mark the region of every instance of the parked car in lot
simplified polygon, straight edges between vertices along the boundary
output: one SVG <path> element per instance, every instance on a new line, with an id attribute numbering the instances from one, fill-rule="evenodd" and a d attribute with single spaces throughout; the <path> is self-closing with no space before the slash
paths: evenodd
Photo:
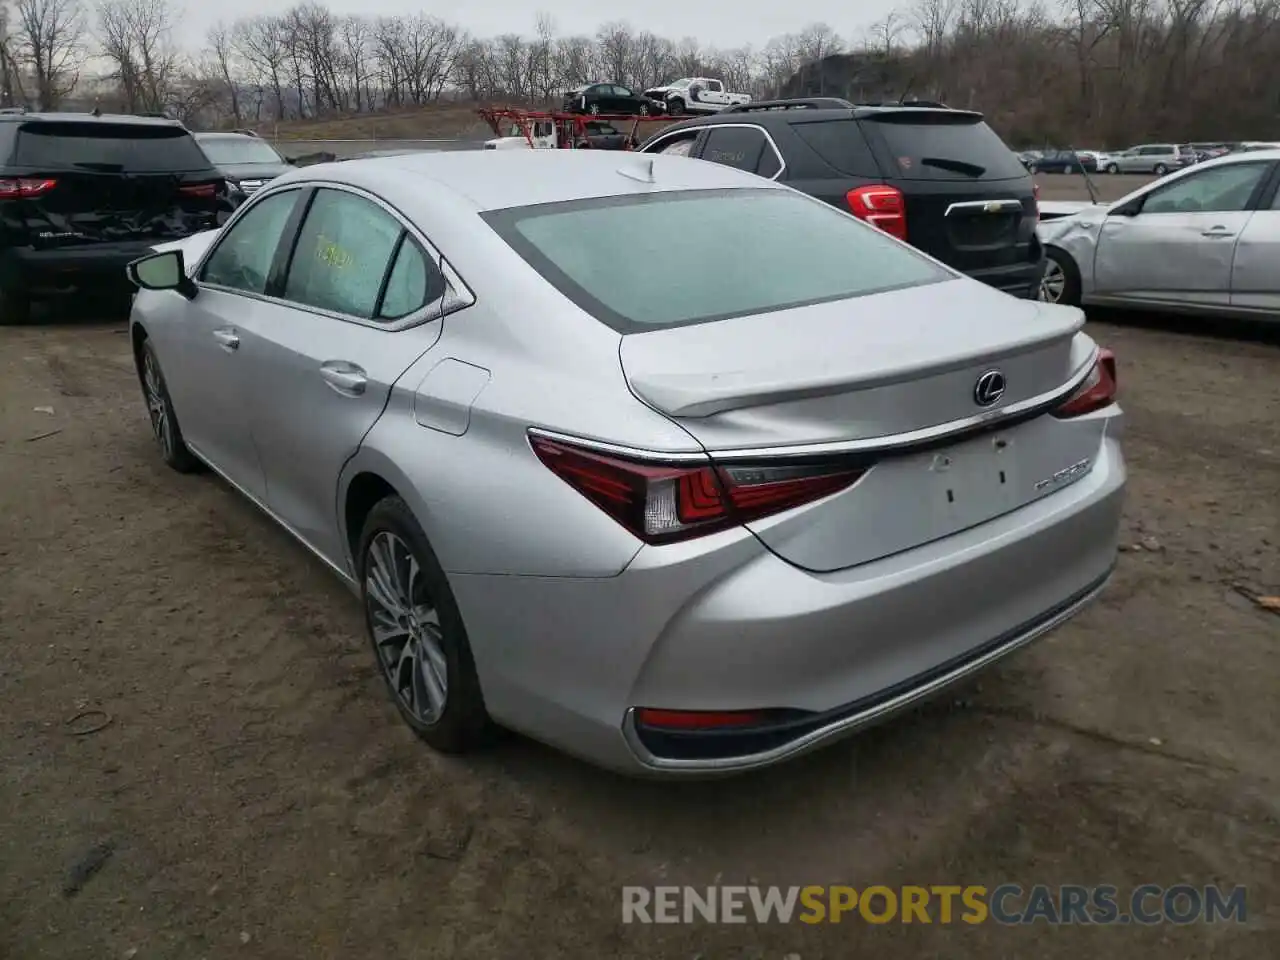
<path id="1" fill-rule="evenodd" d="M 1196 162 L 1195 151 L 1188 145 L 1166 144 L 1137 145 L 1126 150 L 1115 152 L 1111 154 L 1104 168 L 1107 173 L 1153 173 L 1160 176 Z"/>
<path id="2" fill-rule="evenodd" d="M 141 384 L 162 457 L 181 472 L 206 462 L 316 553 L 362 598 L 373 653 L 404 721 L 436 748 L 455 752 L 481 744 L 491 720 L 627 773 L 715 773 L 761 766 L 809 750 L 913 703 L 1035 639 L 1085 606 L 1112 572 L 1125 477 L 1112 358 L 1083 332 L 1080 311 L 1000 295 L 828 204 L 722 164 L 592 150 L 525 150 L 395 156 L 291 172 L 256 193 L 222 230 L 164 246 L 129 268 L 139 288 L 130 326 Z M 689 271 L 729 238 L 749 238 L 708 270 Z M 617 270 L 619 258 L 646 263 L 644 271 Z"/>
<path id="3" fill-rule="evenodd" d="M 225 180 L 231 205 L 237 206 L 258 189 L 275 177 L 289 171 L 292 167 L 270 144 L 258 137 L 226 132 L 207 132 L 194 134 L 198 145 Z"/>
<path id="4" fill-rule="evenodd" d="M 686 155 L 735 167 L 800 189 L 907 241 L 945 263 L 1016 296 L 1037 297 L 1043 254 L 1035 235 L 1036 198 L 1034 181 L 1011 151 L 977 113 L 940 107 L 860 106 L 833 97 L 802 100 L 759 101 L 667 127 L 640 146 L 642 152 Z"/>
<path id="5" fill-rule="evenodd" d="M 1174 173 L 1108 206 L 1090 207 L 1039 227 L 1049 261 L 1042 286 L 1042 298 L 1053 302 L 1182 311 L 1217 316 L 1280 318 L 1280 282 L 1275 256 L 1280 240 L 1280 150 L 1222 156 Z"/>
<path id="6" fill-rule="evenodd" d="M 750 102 L 751 97 L 744 93 L 734 93 L 726 90 L 723 81 L 713 78 L 682 78 L 665 85 L 644 90 L 645 97 L 663 102 L 670 115 L 715 113 L 726 107 Z"/>
<path id="7" fill-rule="evenodd" d="M 563 110 L 572 113 L 641 116 L 664 114 L 666 108 L 664 102 L 633 92 L 630 88 L 617 84 L 595 82 L 564 93 Z"/>
<path id="8" fill-rule="evenodd" d="M 181 238 L 215 226 L 223 180 L 182 124 L 163 118 L 69 113 L 32 113 L 20 111 L 0 114 L 0 325 L 26 322 L 32 298 L 76 292 L 127 293 L 124 266 L 160 240 Z"/>
<path id="9" fill-rule="evenodd" d="M 1034 173 L 1077 173 L 1083 171 L 1096 172 L 1098 168 L 1097 157 L 1091 153 L 1069 149 L 1048 150 L 1032 162 L 1029 169 Z"/>

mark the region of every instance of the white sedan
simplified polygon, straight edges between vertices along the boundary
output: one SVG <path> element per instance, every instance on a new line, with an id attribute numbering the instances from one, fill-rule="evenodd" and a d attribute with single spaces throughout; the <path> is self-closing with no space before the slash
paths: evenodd
<path id="1" fill-rule="evenodd" d="M 1280 279 L 1274 267 L 1280 248 L 1280 149 L 1224 156 L 1175 172 L 1109 205 L 1084 205 L 1072 214 L 1041 223 L 1037 231 L 1046 250 L 1047 264 L 1041 287 L 1041 299 L 1054 303 L 1159 309 L 1244 317 L 1280 317 Z"/>

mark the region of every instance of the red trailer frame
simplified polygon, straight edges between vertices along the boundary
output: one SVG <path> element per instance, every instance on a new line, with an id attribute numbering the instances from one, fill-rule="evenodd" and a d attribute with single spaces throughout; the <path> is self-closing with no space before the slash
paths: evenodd
<path id="1" fill-rule="evenodd" d="M 632 144 L 640 142 L 637 132 L 640 122 L 667 119 L 647 116 L 600 114 L 575 114 L 559 112 L 530 110 L 518 108 L 482 108 L 477 111 L 498 137 L 509 136 L 502 129 L 502 121 L 515 124 L 532 148 L 533 144 L 531 125 L 543 120 L 552 123 L 556 133 L 556 149 L 572 149 L 590 146 L 585 141 L 588 135 L 586 124 L 593 121 L 622 121 L 632 123 L 629 133 L 621 130 L 627 137 L 626 150 L 633 150 Z"/>

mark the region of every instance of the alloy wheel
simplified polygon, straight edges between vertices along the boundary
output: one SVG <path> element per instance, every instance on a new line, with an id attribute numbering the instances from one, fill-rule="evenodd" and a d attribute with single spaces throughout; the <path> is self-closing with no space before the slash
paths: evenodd
<path id="1" fill-rule="evenodd" d="M 418 722 L 428 726 L 437 722 L 444 713 L 448 696 L 448 673 L 439 614 L 425 594 L 425 581 L 420 565 L 405 542 L 395 534 L 385 530 L 376 534 L 369 544 L 365 559 L 365 591 L 370 627 L 381 665 L 403 708 Z"/>
<path id="2" fill-rule="evenodd" d="M 153 353 L 149 349 L 145 351 L 143 366 L 143 380 L 145 397 L 154 435 L 166 458 L 172 458 L 174 451 L 174 443 L 171 418 L 170 418 L 163 385 L 163 380 Z"/>
<path id="3" fill-rule="evenodd" d="M 1061 301 L 1066 285 L 1066 275 L 1062 265 L 1050 257 L 1046 263 L 1044 271 L 1041 278 L 1039 290 L 1039 299 L 1044 302 L 1057 303 Z"/>

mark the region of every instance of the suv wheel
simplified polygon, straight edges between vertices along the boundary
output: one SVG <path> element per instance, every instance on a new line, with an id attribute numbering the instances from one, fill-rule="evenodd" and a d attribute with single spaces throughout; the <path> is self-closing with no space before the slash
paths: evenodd
<path id="1" fill-rule="evenodd" d="M 1159 176 L 1163 176 L 1168 173 L 1168 167 L 1162 163 L 1155 164 L 1154 171 L 1155 175 Z"/>
<path id="2" fill-rule="evenodd" d="M 1078 269 L 1072 258 L 1066 252 L 1054 247 L 1048 247 L 1045 251 L 1045 264 L 1040 283 L 1038 299 L 1044 302 L 1073 306 L 1079 305 L 1080 297 L 1080 278 Z"/>
<path id="3" fill-rule="evenodd" d="M 29 295 L 24 291 L 10 287 L 0 286 L 0 325 L 21 325 L 29 322 L 31 305 Z"/>

